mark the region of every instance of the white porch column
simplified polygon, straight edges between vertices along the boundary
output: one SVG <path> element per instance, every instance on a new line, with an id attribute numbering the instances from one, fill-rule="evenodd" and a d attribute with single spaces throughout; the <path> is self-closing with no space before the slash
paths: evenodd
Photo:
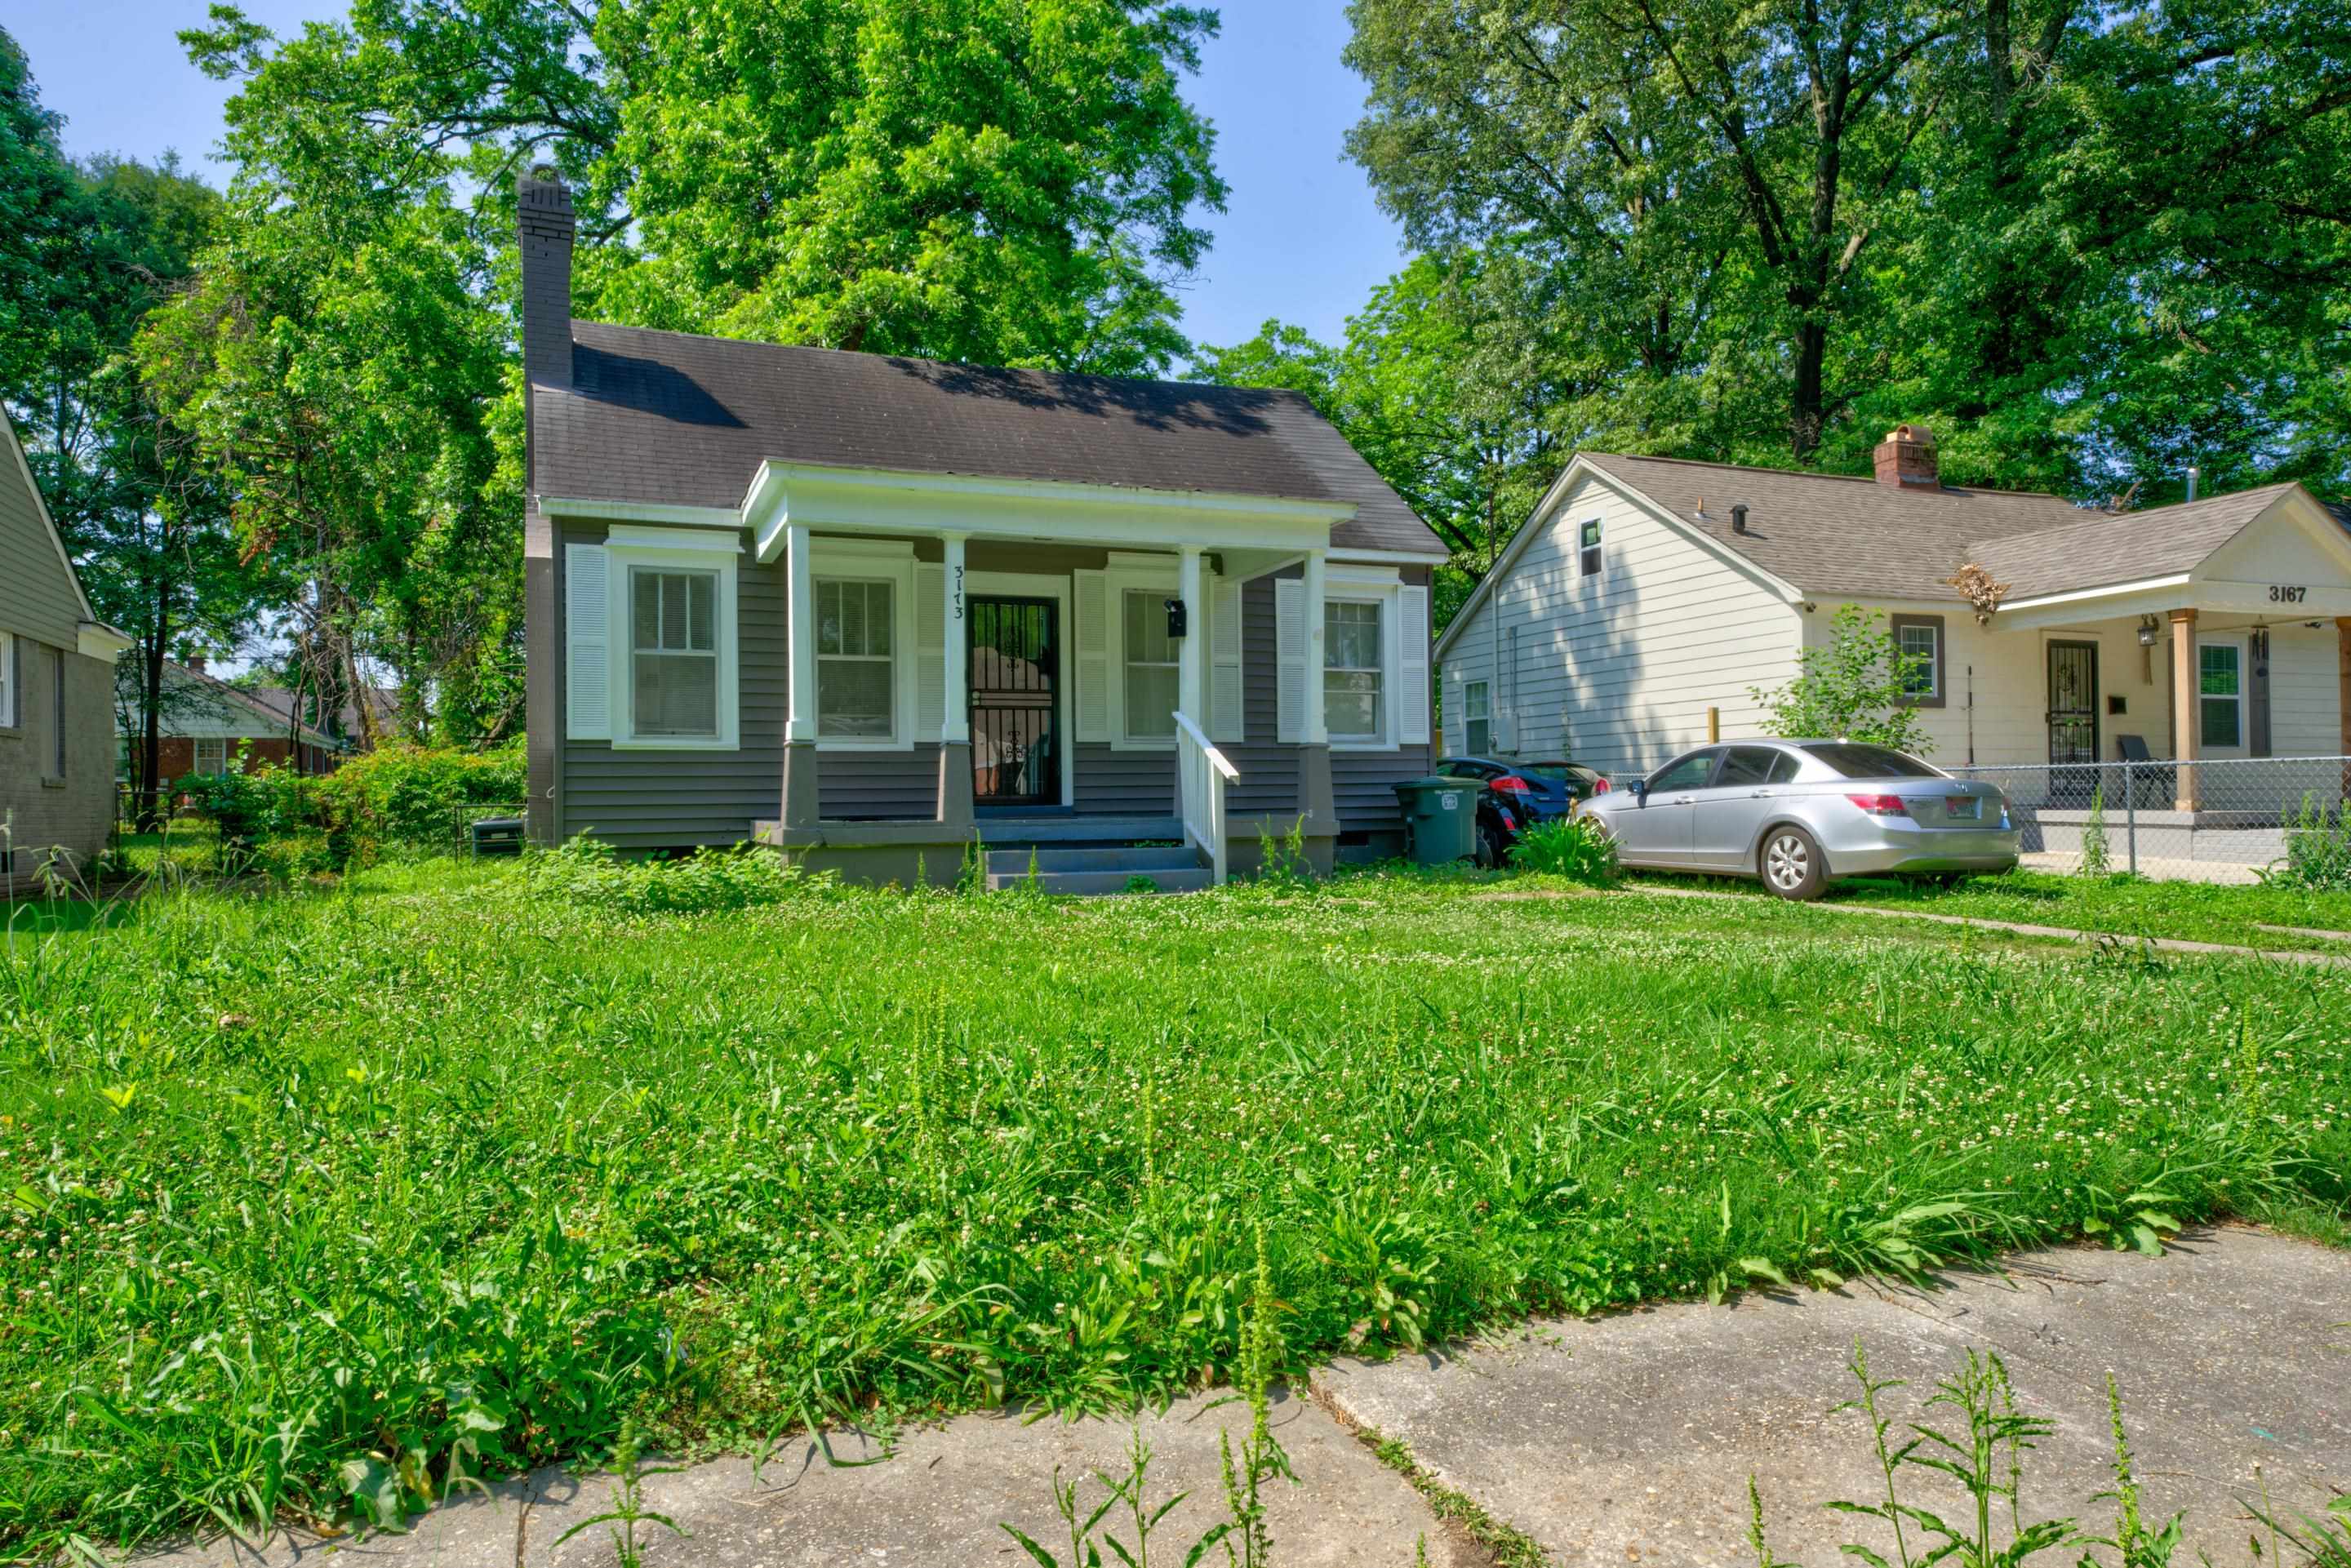
<path id="1" fill-rule="evenodd" d="M 789 524 L 786 532 L 786 558 L 789 703 L 786 737 L 788 742 L 814 742 L 817 737 L 815 648 L 816 644 L 810 531 L 806 524 Z"/>
<path id="2" fill-rule="evenodd" d="M 789 655 L 789 699 L 781 797 L 781 825 L 788 830 L 812 826 L 819 818 L 815 650 L 816 644 L 810 531 L 806 524 L 788 524 L 785 552 Z"/>
<path id="3" fill-rule="evenodd" d="M 1185 609 L 1186 631 L 1179 654 L 1178 710 L 1204 731 L 1209 727 L 1204 708 L 1208 648 L 1204 597 L 1202 546 L 1180 545 L 1179 595 Z"/>
<path id="4" fill-rule="evenodd" d="M 956 839 L 968 840 L 975 822 L 975 782 L 969 719 L 965 532 L 942 532 L 945 588 L 943 598 L 943 676 L 944 709 L 940 741 L 936 818 Z"/>
<path id="5" fill-rule="evenodd" d="M 946 532 L 940 536 L 944 545 L 945 592 L 944 676 L 945 711 L 941 741 L 947 745 L 967 744 L 970 741 L 966 625 L 966 533 Z"/>
<path id="6" fill-rule="evenodd" d="M 1326 746 L 1329 740 L 1325 712 L 1326 551 L 1315 549 L 1307 553 L 1303 568 L 1303 601 L 1301 611 L 1305 623 L 1306 666 L 1301 734 L 1302 744 Z"/>

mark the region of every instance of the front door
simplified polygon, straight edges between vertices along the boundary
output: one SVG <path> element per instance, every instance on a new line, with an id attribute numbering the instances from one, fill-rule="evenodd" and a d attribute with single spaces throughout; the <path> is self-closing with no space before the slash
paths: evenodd
<path id="1" fill-rule="evenodd" d="M 969 601 L 968 689 L 976 808 L 1061 805 L 1061 740 L 1057 725 L 1059 665 L 1058 604 L 1050 599 L 974 596 Z"/>
<path id="2" fill-rule="evenodd" d="M 2095 763 L 2099 760 L 2099 737 L 2097 644 L 2085 642 L 2052 641 L 2047 646 L 2047 716 L 2050 763 L 2055 767 Z M 2086 800 L 2092 792 L 2095 769 L 2081 768 L 2074 772 L 2055 774 L 2053 793 L 2064 800 L 2076 795 Z"/>

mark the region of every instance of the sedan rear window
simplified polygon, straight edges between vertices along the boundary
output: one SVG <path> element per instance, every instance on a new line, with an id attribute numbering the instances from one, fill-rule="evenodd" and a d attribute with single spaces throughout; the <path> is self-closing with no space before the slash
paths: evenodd
<path id="1" fill-rule="evenodd" d="M 1915 758 L 1886 747 L 1847 742 L 1809 744 L 1802 749 L 1823 763 L 1845 779 L 1917 778 L 1930 779 L 1946 777 L 1939 770 Z"/>
<path id="2" fill-rule="evenodd" d="M 1531 778 L 1559 783 L 1576 781 L 1588 783 L 1599 777 L 1594 770 L 1579 765 L 1553 762 L 1542 762 L 1521 765 L 1517 771 Z"/>

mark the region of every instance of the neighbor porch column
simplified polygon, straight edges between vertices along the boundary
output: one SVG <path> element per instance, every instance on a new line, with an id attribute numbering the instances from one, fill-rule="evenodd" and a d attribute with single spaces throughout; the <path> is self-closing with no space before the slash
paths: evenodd
<path id="1" fill-rule="evenodd" d="M 2199 704 L 2200 675 L 2196 632 L 2197 612 L 2191 607 L 2173 609 L 2169 614 L 2171 636 L 2173 721 L 2175 758 L 2183 765 L 2176 768 L 2176 809 L 2181 811 L 2196 811 L 2200 792 L 2197 768 L 2191 765 L 2198 757 L 2199 741 Z"/>
<path id="2" fill-rule="evenodd" d="M 944 716 L 940 739 L 937 819 L 962 837 L 971 832 L 975 822 L 974 783 L 967 685 L 967 643 L 966 611 L 966 533 L 942 533 L 945 571 L 944 616 Z"/>
<path id="3" fill-rule="evenodd" d="M 2351 758 L 2351 615 L 2335 619 L 2338 642 L 2338 755 Z M 2342 798 L 2351 800 L 2351 760 L 2346 760 L 2342 766 Z"/>
<path id="4" fill-rule="evenodd" d="M 1184 607 L 1186 632 L 1179 653 L 1177 708 L 1205 733 L 1210 727 L 1205 706 L 1208 646 L 1203 588 L 1202 546 L 1186 544 L 1179 547 L 1179 595 Z"/>
<path id="5" fill-rule="evenodd" d="M 1325 707 L 1326 550 L 1310 549 L 1304 560 L 1301 612 L 1304 624 L 1305 665 L 1298 753 L 1298 810 L 1304 820 L 1304 832 L 1324 848 L 1316 860 L 1327 870 L 1329 845 L 1339 831 L 1333 787 Z"/>
<path id="6" fill-rule="evenodd" d="M 806 524 L 787 525 L 785 558 L 787 588 L 789 706 L 785 737 L 781 823 L 787 828 L 813 826 L 819 816 L 818 791 L 815 626 L 810 536 Z"/>

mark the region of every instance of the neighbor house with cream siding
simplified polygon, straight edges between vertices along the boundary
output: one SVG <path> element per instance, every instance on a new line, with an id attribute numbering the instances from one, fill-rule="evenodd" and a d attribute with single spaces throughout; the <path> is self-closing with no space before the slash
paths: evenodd
<path id="1" fill-rule="evenodd" d="M 1436 645 L 1446 749 L 1510 758 L 1571 758 L 1617 775 L 1646 772 L 1709 740 L 1756 734 L 1764 716 L 1754 693 L 1780 687 L 1796 673 L 1801 651 L 1827 644 L 1836 610 L 1850 602 L 1878 613 L 1918 664 L 1913 696 L 1935 761 L 1946 767 L 2351 755 L 2351 530 L 2300 485 L 2283 484 L 2137 513 L 2084 508 L 2054 497 L 1944 486 L 1930 434 L 1906 424 L 1877 447 L 1875 477 L 1844 477 L 1587 452 L 1573 460 Z M 2198 769 L 2166 768 L 2174 810 L 2197 810 Z"/>

